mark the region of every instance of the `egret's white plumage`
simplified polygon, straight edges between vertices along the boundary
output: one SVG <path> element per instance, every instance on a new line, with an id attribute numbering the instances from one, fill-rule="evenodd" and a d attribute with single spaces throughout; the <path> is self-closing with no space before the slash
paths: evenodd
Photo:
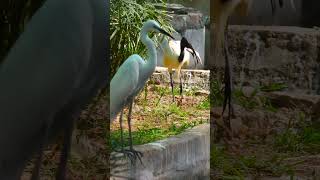
<path id="1" fill-rule="evenodd" d="M 144 86 L 149 77 L 151 76 L 155 69 L 157 62 L 156 49 L 154 44 L 152 40 L 148 36 L 148 32 L 153 31 L 160 31 L 156 28 L 160 28 L 160 25 L 156 21 L 152 20 L 148 20 L 143 26 L 140 33 L 140 39 L 143 44 L 147 47 L 149 59 L 146 61 L 136 54 L 130 56 L 120 67 L 112 79 L 110 85 L 110 106 L 111 120 L 114 120 L 119 112 L 135 97 Z"/>
<path id="2" fill-rule="evenodd" d="M 148 32 L 153 31 L 159 32 L 164 34 L 173 38 L 173 37 L 160 28 L 160 26 L 155 20 L 149 20 L 144 23 L 140 33 L 140 38 L 141 42 L 145 45 L 148 51 L 148 57 L 149 57 L 147 61 L 143 60 L 139 55 L 135 54 L 130 56 L 120 67 L 112 79 L 110 85 L 110 108 L 111 120 L 114 120 L 119 112 L 121 112 L 120 121 L 120 126 L 122 131 L 122 116 L 123 110 L 126 105 L 129 105 L 128 122 L 129 127 L 130 153 L 132 153 L 140 159 L 139 154 L 133 150 L 132 144 L 131 129 L 130 120 L 131 122 L 131 113 L 133 101 L 135 97 L 144 86 L 149 77 L 152 75 L 156 68 L 157 60 L 156 48 L 152 40 L 148 36 Z M 122 149 L 123 153 L 125 151 Z"/>

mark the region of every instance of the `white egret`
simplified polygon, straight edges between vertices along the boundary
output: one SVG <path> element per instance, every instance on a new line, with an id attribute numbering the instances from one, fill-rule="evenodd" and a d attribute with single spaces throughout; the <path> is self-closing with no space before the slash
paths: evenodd
<path id="1" fill-rule="evenodd" d="M 20 179 L 26 163 L 36 151 L 40 153 L 33 172 L 33 179 L 39 179 L 39 170 L 42 158 L 42 149 L 62 131 L 64 135 L 64 141 L 58 170 L 56 175 L 56 179 L 65 179 L 66 164 L 69 152 L 74 120 L 79 117 L 80 112 L 96 93 L 100 89 L 106 87 L 109 74 L 108 70 L 107 51 L 108 47 L 107 41 L 109 21 L 109 5 L 108 1 L 100 0 L 47 0 L 32 17 L 26 26 L 24 31 L 13 46 L 0 66 L 0 142 L 0 179 Z"/>
<path id="2" fill-rule="evenodd" d="M 181 68 L 183 68 L 189 66 L 191 60 L 191 56 L 196 59 L 195 64 L 196 66 L 198 63 L 202 64 L 202 62 L 199 53 L 195 51 L 191 44 L 189 43 L 185 37 L 182 37 L 181 41 L 171 40 L 167 41 L 166 37 L 161 44 L 161 47 L 163 51 L 163 65 L 168 68 L 168 70 L 170 77 L 170 81 L 172 92 L 173 100 L 174 102 L 173 81 L 172 75 L 173 73 L 173 68 L 177 74 L 177 76 L 176 77 L 180 79 L 180 96 L 182 93 L 182 82 L 180 74 L 181 72 Z"/>
<path id="3" fill-rule="evenodd" d="M 148 79 L 153 73 L 155 70 L 157 62 L 157 57 L 155 45 L 148 35 L 148 32 L 154 31 L 168 36 L 173 38 L 170 34 L 163 30 L 157 22 L 153 20 L 149 20 L 144 23 L 142 28 L 140 32 L 140 39 L 143 44 L 147 47 L 149 60 L 146 61 L 136 54 L 132 55 L 127 59 L 124 62 L 117 71 L 110 83 L 110 108 L 111 120 L 114 120 L 119 112 L 121 112 L 120 117 L 120 122 L 121 134 L 122 132 L 122 116 L 125 105 L 129 107 L 128 118 L 129 141 L 130 149 L 128 150 L 124 150 L 122 146 L 122 152 L 130 157 L 138 157 L 141 162 L 142 154 L 139 152 L 133 149 L 132 141 L 131 128 L 131 115 L 132 111 L 133 101 L 136 95 L 142 90 L 146 83 Z M 122 134 L 120 139 L 123 141 Z"/>

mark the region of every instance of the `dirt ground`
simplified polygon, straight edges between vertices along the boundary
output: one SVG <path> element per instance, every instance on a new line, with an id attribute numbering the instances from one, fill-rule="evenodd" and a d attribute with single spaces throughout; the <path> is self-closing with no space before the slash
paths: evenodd
<path id="1" fill-rule="evenodd" d="M 215 138 L 211 138 L 211 179 L 275 179 L 293 179 L 320 180 L 320 126 L 309 115 L 298 109 L 282 108 L 278 108 L 276 112 L 272 112 L 262 108 L 250 109 L 246 109 L 238 105 L 234 105 L 235 109 L 235 116 L 231 121 L 232 132 L 226 134 L 227 128 L 216 126 L 214 134 Z M 221 107 L 211 108 L 211 118 L 219 122 L 223 122 L 220 116 L 221 111 Z"/>
<path id="2" fill-rule="evenodd" d="M 176 123 L 188 121 L 189 122 L 201 120 L 201 119 L 207 121 L 209 118 L 209 108 L 205 109 L 197 108 L 197 106 L 207 98 L 208 98 L 208 94 L 204 94 L 199 91 L 195 90 L 191 90 L 187 92 L 183 92 L 183 96 L 178 95 L 175 91 L 175 102 L 173 102 L 172 97 L 170 90 L 168 86 L 158 85 L 153 86 L 149 85 L 147 93 L 147 97 L 145 100 L 145 95 L 144 91 L 139 94 L 134 103 L 132 114 L 132 131 L 136 131 L 139 129 L 151 127 L 168 128 L 172 123 Z M 114 131 L 120 129 L 119 120 L 119 114 L 116 121 L 111 124 L 111 131 Z M 127 117 L 128 109 L 125 110 L 123 117 L 123 128 L 128 130 Z M 169 108 L 173 105 L 172 109 Z"/>
<path id="3" fill-rule="evenodd" d="M 176 102 L 173 103 L 170 89 L 166 86 L 158 85 L 148 85 L 147 100 L 145 97 L 144 91 L 140 93 L 134 104 L 132 118 L 132 123 L 133 131 L 137 131 L 140 129 L 156 128 L 157 127 L 163 129 L 170 127 L 173 123 L 177 125 L 177 128 L 182 123 L 203 121 L 204 123 L 209 121 L 209 111 L 208 104 L 204 103 L 208 97 L 208 93 L 196 90 L 184 90 L 182 99 L 176 91 Z M 79 121 L 77 124 L 77 130 L 80 132 L 81 136 L 87 137 L 89 141 L 94 142 L 101 147 L 100 152 L 102 152 L 101 156 L 108 156 L 106 129 L 108 129 L 107 116 L 106 99 L 101 99 L 96 106 L 89 106 L 89 108 L 83 112 Z M 109 172 L 108 166 L 99 161 L 96 156 L 87 156 L 79 155 L 73 148 L 71 157 L 68 161 L 67 178 L 72 180 L 85 179 L 102 180 L 107 179 Z M 54 179 L 57 167 L 59 162 L 61 146 L 60 143 L 56 143 L 46 149 L 41 169 L 41 179 Z M 29 162 L 21 179 L 29 179 L 32 171 L 34 158 L 33 160 Z M 117 120 L 110 125 L 111 132 L 119 129 L 119 121 Z M 126 116 L 127 110 L 126 108 L 123 123 L 125 130 L 127 129 L 127 118 Z"/>
<path id="4" fill-rule="evenodd" d="M 108 129 L 107 116 L 106 100 L 104 96 L 96 105 L 90 105 L 87 109 L 82 112 L 80 119 L 77 123 L 77 130 L 82 137 L 87 137 L 89 141 L 99 144 L 101 148 L 99 152 L 101 156 L 105 156 L 108 157 L 108 150 L 106 144 L 106 129 Z M 68 159 L 67 170 L 67 179 L 74 180 L 84 179 L 97 180 L 104 180 L 108 179 L 109 175 L 109 170 L 107 165 L 98 160 L 97 161 L 97 156 L 91 155 L 81 154 L 77 153 L 83 151 L 82 149 L 76 149 L 75 147 L 71 147 L 71 158 Z M 40 174 L 41 174 L 40 179 L 54 179 L 57 168 L 58 167 L 61 149 L 61 137 L 56 141 L 58 142 L 48 147 L 44 153 L 44 157 L 42 163 Z M 30 178 L 33 167 L 34 159 L 30 161 L 25 169 L 22 179 L 30 180 Z"/>

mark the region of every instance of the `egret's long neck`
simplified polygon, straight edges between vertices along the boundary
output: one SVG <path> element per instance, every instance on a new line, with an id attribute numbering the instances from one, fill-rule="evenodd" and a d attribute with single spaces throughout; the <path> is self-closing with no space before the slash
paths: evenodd
<path id="1" fill-rule="evenodd" d="M 143 68 L 146 70 L 142 71 L 144 74 L 149 76 L 150 75 L 154 72 L 157 62 L 157 56 L 156 49 L 154 43 L 148 36 L 148 32 L 146 30 L 142 30 L 140 36 L 141 42 L 147 47 L 148 55 L 148 60 L 144 66 Z"/>

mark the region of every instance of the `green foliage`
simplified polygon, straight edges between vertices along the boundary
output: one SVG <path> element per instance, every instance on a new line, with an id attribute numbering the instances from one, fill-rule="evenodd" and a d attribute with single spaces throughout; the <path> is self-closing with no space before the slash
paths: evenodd
<path id="1" fill-rule="evenodd" d="M 259 89 L 262 91 L 268 92 L 275 91 L 280 91 L 286 88 L 288 88 L 288 86 L 282 83 L 273 83 L 267 86 L 263 86 Z"/>
<path id="2" fill-rule="evenodd" d="M 215 145 L 212 145 L 211 149 L 210 164 L 210 168 L 211 168 L 217 171 L 217 177 L 214 178 L 221 179 L 237 179 L 241 180 L 244 179 L 244 174 L 243 169 L 241 169 L 235 166 L 235 159 L 231 156 L 226 153 L 224 148 L 223 147 L 219 147 Z"/>
<path id="3" fill-rule="evenodd" d="M 160 94 L 167 95 L 172 95 L 172 92 L 171 87 L 155 86 L 154 87 L 154 91 L 157 91 L 159 95 Z M 180 88 L 178 86 L 174 86 L 173 91 L 174 95 L 176 96 L 180 95 Z"/>
<path id="4" fill-rule="evenodd" d="M 138 129 L 137 131 L 133 132 L 132 133 L 133 140 L 133 144 L 136 145 L 144 144 L 152 142 L 172 136 L 176 135 L 181 133 L 187 129 L 194 127 L 205 122 L 201 120 L 197 121 L 193 121 L 193 122 L 182 121 L 179 125 L 172 123 L 171 125 L 168 129 L 156 128 L 151 128 L 147 129 L 143 128 L 144 129 Z M 111 132 L 111 145 L 112 149 L 117 149 L 121 147 L 121 141 L 120 130 L 115 131 Z M 125 147 L 129 145 L 129 143 L 127 139 L 125 139 L 125 137 L 128 137 L 128 132 L 129 131 L 125 130 L 123 136 L 124 134 L 124 144 Z"/>
<path id="5" fill-rule="evenodd" d="M 199 104 L 197 106 L 198 109 L 203 110 L 210 109 L 210 100 L 211 99 L 207 98 L 204 100 Z"/>
<path id="6" fill-rule="evenodd" d="M 211 103 L 213 107 L 220 106 L 222 106 L 224 98 L 224 97 L 222 89 L 222 85 L 220 81 L 218 80 L 212 80 L 211 78 L 210 83 L 211 81 L 210 86 L 210 90 L 211 88 L 210 95 L 210 105 Z"/>
<path id="7" fill-rule="evenodd" d="M 247 109 L 253 109 L 257 107 L 258 105 L 258 104 L 255 98 L 253 97 L 256 95 L 257 91 L 254 91 L 252 95 L 250 97 L 246 97 L 243 93 L 243 91 L 239 89 L 235 89 L 233 93 L 233 95 L 235 99 L 235 101 L 241 105 L 243 107 Z"/>
<path id="8" fill-rule="evenodd" d="M 111 57 L 111 78 L 123 62 L 125 60 L 132 54 L 138 54 L 145 58 L 146 58 L 146 49 L 144 45 L 140 43 L 139 36 L 140 30 L 143 24 L 146 20 L 151 19 L 158 21 L 163 29 L 167 31 L 174 31 L 170 24 L 171 18 L 166 11 L 155 8 L 155 3 L 164 3 L 163 0 L 144 1 L 142 0 L 110 0 L 110 27 Z M 157 34 L 156 36 L 158 40 L 161 36 Z M 154 37 L 154 34 L 150 36 Z"/>
<path id="9" fill-rule="evenodd" d="M 44 0 L 22 0 L 18 1 L 8 0 L 1 0 L 0 3 L 0 33 L 0 64 L 3 59 L 4 59 L 8 52 L 11 47 L 19 36 L 23 31 L 26 23 L 28 22 L 30 18 L 42 4 Z"/>
<path id="10" fill-rule="evenodd" d="M 276 176 L 280 176 L 285 173 L 291 175 L 293 174 L 292 167 L 283 163 L 283 157 L 277 155 L 273 155 L 270 159 L 259 159 L 255 156 L 251 155 L 243 156 L 245 155 L 236 155 L 227 153 L 224 147 L 220 147 L 213 144 L 211 148 L 210 167 L 216 172 L 215 179 L 237 179 L 241 180 L 245 178 L 248 174 L 255 174 L 259 175 L 259 172 L 270 174 Z"/>
<path id="11" fill-rule="evenodd" d="M 277 135 L 276 134 L 274 145 L 276 149 L 280 152 L 289 153 L 289 152 L 296 153 L 304 152 L 313 153 L 319 153 L 320 151 L 320 123 L 312 122 L 306 122 L 304 113 L 300 113 L 299 116 L 300 119 L 297 125 L 299 129 L 297 129 L 297 130 L 292 127 L 288 127 L 284 132 Z"/>
<path id="12" fill-rule="evenodd" d="M 270 99 L 269 99 L 266 97 L 259 97 L 259 98 L 261 102 L 263 107 L 267 110 L 273 112 L 277 112 L 278 109 L 275 107 L 274 106 L 271 102 Z"/>
<path id="13" fill-rule="evenodd" d="M 232 93 L 233 98 L 236 103 L 247 109 L 252 109 L 256 108 L 261 107 L 261 106 L 267 110 L 272 112 L 276 112 L 277 111 L 276 107 L 274 107 L 269 99 L 265 97 L 259 96 L 257 96 L 258 92 L 263 90 L 264 91 L 278 90 L 284 87 L 286 87 L 285 85 L 273 84 L 272 85 L 258 88 L 256 88 L 250 96 L 250 97 L 245 96 L 242 90 L 240 89 L 234 89 Z M 211 102 L 213 106 L 214 107 L 218 106 L 222 106 L 224 98 L 223 90 L 222 86 L 223 87 L 222 83 L 218 80 L 214 80 L 212 81 L 211 82 L 211 90 L 210 92 Z"/>
<path id="14" fill-rule="evenodd" d="M 275 146 L 278 150 L 280 152 L 297 152 L 301 151 L 302 147 L 301 139 L 298 133 L 291 129 L 287 129 L 286 131 L 276 136 L 275 141 Z"/>

